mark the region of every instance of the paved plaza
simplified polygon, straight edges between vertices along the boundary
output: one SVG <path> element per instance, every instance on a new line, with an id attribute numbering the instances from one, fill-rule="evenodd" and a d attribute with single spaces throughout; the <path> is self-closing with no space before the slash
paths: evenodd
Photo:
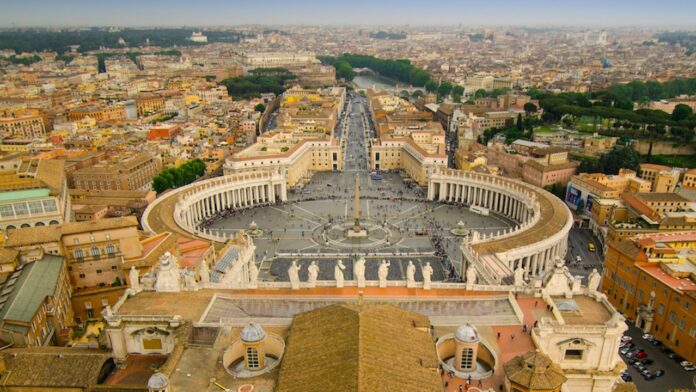
<path id="1" fill-rule="evenodd" d="M 301 189 L 290 190 L 286 203 L 222 213 L 205 223 L 205 227 L 214 232 L 230 233 L 248 229 L 253 221 L 263 233 L 255 239 L 256 259 L 260 266 L 260 279 L 267 281 L 286 281 L 288 265 L 295 259 L 302 268 L 299 276 L 304 279 L 307 273 L 306 266 L 315 259 L 320 267 L 319 280 L 332 280 L 334 265 L 340 258 L 347 267 L 344 273 L 347 280 L 352 279 L 352 263 L 357 256 L 366 257 L 366 279 L 377 279 L 376 271 L 382 259 L 392 262 L 389 274 L 389 280 L 405 280 L 405 267 L 411 259 L 416 265 L 416 279 L 422 280 L 421 267 L 429 261 L 434 269 L 432 280 L 457 280 L 461 274 L 461 238 L 451 235 L 450 230 L 462 221 L 468 229 L 488 234 L 514 227 L 513 221 L 498 215 L 483 216 L 469 211 L 468 207 L 425 201 L 425 189 L 414 184 L 401 172 L 382 173 L 382 180 L 376 180 L 370 175 L 366 140 L 373 134 L 366 116 L 365 101 L 357 97 L 349 98 L 348 108 L 337 126 L 336 137 L 344 139 L 345 170 L 341 172 L 322 172 L 314 174 L 309 182 Z M 365 238 L 347 238 L 346 233 L 354 224 L 354 198 L 356 175 L 360 184 L 360 224 L 369 232 Z"/>

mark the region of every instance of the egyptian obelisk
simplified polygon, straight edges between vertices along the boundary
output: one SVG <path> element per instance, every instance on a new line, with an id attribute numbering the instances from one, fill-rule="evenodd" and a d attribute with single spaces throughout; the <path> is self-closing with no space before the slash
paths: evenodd
<path id="1" fill-rule="evenodd" d="M 355 178 L 354 195 L 354 220 L 355 224 L 354 227 L 354 231 L 357 233 L 361 231 L 360 224 L 360 183 L 359 176 L 357 173 Z"/>

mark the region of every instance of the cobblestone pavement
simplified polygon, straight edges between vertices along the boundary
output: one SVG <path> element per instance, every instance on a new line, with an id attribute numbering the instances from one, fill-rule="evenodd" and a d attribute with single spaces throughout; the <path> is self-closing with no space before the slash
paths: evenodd
<path id="1" fill-rule="evenodd" d="M 425 262 L 430 262 L 434 269 L 433 280 L 442 280 L 449 276 L 454 279 L 460 272 L 461 255 L 459 249 L 461 239 L 451 234 L 450 230 L 461 220 L 467 227 L 484 233 L 492 233 L 512 227 L 514 223 L 498 215 L 482 216 L 471 212 L 465 207 L 429 202 L 424 199 L 425 189 L 413 184 L 402 172 L 382 173 L 382 180 L 373 179 L 368 170 L 369 164 L 366 139 L 373 135 L 364 98 L 350 98 L 335 135 L 345 140 L 345 171 L 316 173 L 302 189 L 289 191 L 288 203 L 227 213 L 210 221 L 207 227 L 214 231 L 230 232 L 248 228 L 254 221 L 263 232 L 255 241 L 262 280 L 287 280 L 287 267 L 292 260 L 297 260 L 302 267 L 302 273 L 306 275 L 306 266 L 312 259 L 319 262 L 323 279 L 333 278 L 333 264 L 341 258 L 349 271 L 354 255 L 366 255 L 368 279 L 375 279 L 379 261 L 386 259 L 393 262 L 389 279 L 404 279 L 405 263 L 412 259 L 417 266 L 417 278 Z M 361 220 L 367 227 L 374 227 L 365 239 L 347 241 L 342 234 L 353 222 L 354 185 L 356 175 L 360 178 Z M 331 258 L 321 258 L 328 253 Z"/>

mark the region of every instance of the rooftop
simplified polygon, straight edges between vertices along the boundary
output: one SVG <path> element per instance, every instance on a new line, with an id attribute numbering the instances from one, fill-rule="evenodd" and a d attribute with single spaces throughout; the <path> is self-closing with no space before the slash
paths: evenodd
<path id="1" fill-rule="evenodd" d="M 55 292 L 63 264 L 63 257 L 44 255 L 43 259 L 27 264 L 13 272 L 5 282 L 0 293 L 0 321 L 14 321 L 24 323 L 29 323 L 48 296 L 52 296 Z M 15 325 L 7 325 L 3 327 L 14 329 Z M 16 327 L 26 331 L 28 326 Z"/>

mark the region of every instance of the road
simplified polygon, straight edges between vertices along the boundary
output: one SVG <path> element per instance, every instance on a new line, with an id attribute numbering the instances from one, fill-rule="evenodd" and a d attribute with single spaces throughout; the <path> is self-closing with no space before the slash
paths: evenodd
<path id="1" fill-rule="evenodd" d="M 572 228 L 569 234 L 569 242 L 568 251 L 566 255 L 566 263 L 570 271 L 573 275 L 588 276 L 594 267 L 601 273 L 602 269 L 603 257 L 602 250 L 598 240 L 592 231 L 588 229 Z M 595 252 L 591 252 L 588 247 L 588 243 L 594 243 L 596 248 Z M 581 261 L 577 262 L 577 255 L 580 255 Z"/>

